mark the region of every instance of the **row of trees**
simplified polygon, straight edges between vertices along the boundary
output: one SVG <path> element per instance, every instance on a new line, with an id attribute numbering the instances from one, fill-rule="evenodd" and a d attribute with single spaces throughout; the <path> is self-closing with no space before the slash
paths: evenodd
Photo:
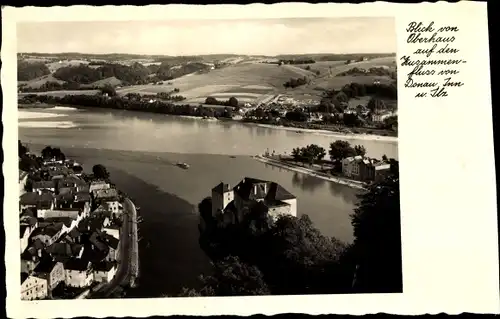
<path id="1" fill-rule="evenodd" d="M 389 77 L 393 79 L 396 79 L 396 72 L 388 68 L 384 67 L 374 67 L 370 68 L 367 70 L 362 68 L 354 67 L 354 68 L 347 70 L 336 75 L 339 76 L 358 76 L 362 75 L 377 76 L 385 76 Z"/>
<path id="2" fill-rule="evenodd" d="M 300 64 L 312 64 L 316 63 L 316 61 L 312 59 L 282 59 L 277 62 L 281 65 L 282 64 L 289 64 L 293 65 Z"/>
<path id="3" fill-rule="evenodd" d="M 314 111 L 333 113 L 342 113 L 346 109 L 348 101 L 353 98 L 368 96 L 373 96 L 367 106 L 370 111 L 373 111 L 377 109 L 388 109 L 382 99 L 397 100 L 397 85 L 393 84 L 385 85 L 387 84 L 362 84 L 353 82 L 344 86 L 342 89 L 338 90 L 333 89 L 325 91 L 318 107 Z"/>
<path id="4" fill-rule="evenodd" d="M 37 156 L 33 154 L 29 154 L 29 148 L 25 145 L 19 140 L 18 142 L 19 168 L 24 171 L 31 172 L 42 167 L 43 162 L 47 160 L 66 161 L 66 155 L 62 152 L 60 148 L 56 147 L 48 146 L 44 147 L 41 152 L 41 156 Z M 110 175 L 106 167 L 101 164 L 97 164 L 92 167 L 93 177 L 97 179 L 109 180 Z M 80 166 L 73 166 L 73 169 L 77 172 L 82 172 L 83 168 Z"/>
<path id="5" fill-rule="evenodd" d="M 307 162 L 311 165 L 313 165 L 315 161 L 321 161 L 326 155 L 326 150 L 322 147 L 315 144 L 310 144 L 305 147 L 297 148 L 293 149 L 291 154 L 295 161 Z"/>
<path id="6" fill-rule="evenodd" d="M 81 86 L 80 84 L 72 82 L 64 82 L 62 83 L 54 81 L 49 81 L 44 83 L 38 87 L 32 87 L 25 84 L 19 85 L 19 92 L 45 92 L 49 91 L 68 90 L 84 90 L 95 89 L 94 87 L 88 86 Z"/>
<path id="7" fill-rule="evenodd" d="M 257 203 L 249 209 L 240 223 L 234 224 L 211 216 L 211 198 L 204 199 L 199 206 L 200 216 L 205 226 L 200 229 L 200 246 L 213 261 L 213 272 L 201 278 L 202 287 L 198 289 L 184 289 L 180 296 L 229 296 L 283 294 L 381 293 L 402 292 L 401 245 L 399 193 L 399 175 L 396 167 L 385 180 L 375 183 L 359 196 L 359 200 L 351 217 L 355 238 L 352 244 L 343 243 L 337 239 L 323 236 L 306 214 L 300 217 L 282 216 L 273 223 L 269 218 L 265 206 Z"/>
<path id="8" fill-rule="evenodd" d="M 220 105 L 224 106 L 235 107 L 233 108 L 239 107 L 239 102 L 236 97 L 231 97 L 226 101 L 220 101 L 213 97 L 207 97 L 205 101 L 205 104 L 210 105 Z"/>
<path id="9" fill-rule="evenodd" d="M 315 70 L 311 69 L 311 67 L 312 66 L 308 65 L 304 68 L 307 70 L 315 73 L 317 77 L 318 76 L 322 73 L 318 70 Z"/>
<path id="10" fill-rule="evenodd" d="M 366 150 L 364 146 L 360 145 L 352 146 L 349 142 L 341 140 L 336 140 L 330 144 L 328 152 L 330 159 L 334 164 L 339 165 L 344 158 L 355 156 L 366 156 Z M 326 150 L 322 147 L 315 144 L 311 144 L 304 147 L 298 147 L 293 149 L 291 155 L 295 161 L 306 162 L 311 165 L 315 163 L 323 160 L 326 155 Z"/>
<path id="11" fill-rule="evenodd" d="M 69 105 L 110 109 L 114 109 L 139 111 L 175 115 L 198 116 L 207 116 L 207 113 L 214 117 L 232 117 L 233 107 L 219 108 L 214 108 L 195 106 L 188 104 L 174 104 L 169 101 L 161 101 L 157 100 L 151 103 L 143 99 L 138 100 L 125 98 L 117 96 L 109 97 L 105 97 L 101 95 L 67 95 L 63 97 L 44 95 L 36 95 L 34 94 L 25 96 L 19 100 L 19 104 L 30 104 L 38 101 L 38 102 L 50 104 Z"/>
<path id="12" fill-rule="evenodd" d="M 80 86 L 88 85 L 100 80 L 112 77 L 119 79 L 123 85 L 135 85 L 174 79 L 175 78 L 198 71 L 208 70 L 210 67 L 202 63 L 188 63 L 178 66 L 172 65 L 164 61 L 161 65 L 155 65 L 145 66 L 139 63 L 134 63 L 129 66 L 115 63 L 93 64 L 96 68 L 83 64 L 76 66 L 68 66 L 57 69 L 53 74 L 54 78 L 66 82 L 62 84 L 52 81 L 37 88 L 33 89 L 26 87 L 20 87 L 20 91 L 27 92 L 32 91 L 67 90 L 65 89 L 75 90 L 80 89 Z M 51 73 L 45 63 L 34 63 L 20 62 L 18 65 L 18 81 L 28 81 Z"/>
<path id="13" fill-rule="evenodd" d="M 351 144 L 347 141 L 341 140 L 337 140 L 330 144 L 329 154 L 331 161 L 335 162 L 339 162 L 348 157 L 357 156 L 366 156 L 366 150 L 364 146 L 360 145 L 351 146 Z"/>
<path id="14" fill-rule="evenodd" d="M 292 89 L 306 84 L 310 82 L 309 81 L 306 76 L 302 78 L 292 78 L 288 81 L 283 84 L 284 87 L 287 88 L 292 88 Z"/>

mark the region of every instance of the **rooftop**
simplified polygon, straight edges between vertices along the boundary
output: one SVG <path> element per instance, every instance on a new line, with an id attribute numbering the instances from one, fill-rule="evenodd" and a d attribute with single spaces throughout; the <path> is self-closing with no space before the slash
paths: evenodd
<path id="1" fill-rule="evenodd" d="M 100 237 L 97 233 L 93 233 L 90 238 L 89 240 L 97 249 L 101 251 L 105 251 L 109 250 L 108 246 L 103 242 L 102 242 Z"/>
<path id="2" fill-rule="evenodd" d="M 97 271 L 108 271 L 115 267 L 115 263 L 107 261 L 102 261 L 94 263 L 93 264 L 93 269 Z"/>
<path id="3" fill-rule="evenodd" d="M 117 249 L 119 244 L 119 240 L 113 236 L 104 232 L 102 234 L 101 232 L 100 238 L 105 244 L 114 249 Z"/>
<path id="4" fill-rule="evenodd" d="M 39 273 L 50 273 L 54 268 L 57 263 L 54 259 L 48 256 L 43 256 L 45 257 L 41 258 L 40 262 L 36 267 L 34 270 L 34 272 Z"/>
<path id="5" fill-rule="evenodd" d="M 58 223 L 56 224 L 51 224 L 47 225 L 44 227 L 39 227 L 33 231 L 32 236 L 33 237 L 40 235 L 46 235 L 51 236 L 51 237 L 55 235 L 62 229 L 63 223 Z"/>
<path id="6" fill-rule="evenodd" d="M 39 221 L 33 216 L 25 215 L 21 215 L 20 219 L 20 223 L 25 225 L 34 226 Z"/>
<path id="7" fill-rule="evenodd" d="M 108 189 L 103 189 L 95 191 L 95 195 L 97 199 L 102 199 L 117 198 L 119 194 L 118 193 L 116 189 L 112 188 Z"/>
<path id="8" fill-rule="evenodd" d="M 20 196 L 20 204 L 23 205 L 37 205 L 41 203 L 45 203 L 50 202 L 54 199 L 53 195 L 49 193 L 45 193 L 39 194 L 35 192 L 27 192 Z"/>
<path id="9" fill-rule="evenodd" d="M 55 182 L 53 181 L 37 181 L 32 183 L 34 184 L 32 185 L 33 189 L 35 189 L 40 188 L 38 189 L 44 188 L 48 189 L 51 188 L 55 188 Z"/>
<path id="10" fill-rule="evenodd" d="M 216 186 L 212 189 L 212 191 L 218 193 L 218 194 L 222 194 L 226 192 L 230 191 L 230 185 L 222 182 Z"/>
<path id="11" fill-rule="evenodd" d="M 234 192 L 238 194 L 238 196 L 245 200 L 254 200 L 258 199 L 275 200 L 282 201 L 297 198 L 285 189 L 280 185 L 274 182 L 267 181 L 253 178 L 245 177 L 241 182 L 234 187 Z"/>
<path id="12" fill-rule="evenodd" d="M 65 262 L 64 267 L 66 269 L 70 270 L 85 271 L 89 269 L 91 265 L 89 261 L 81 259 L 72 258 Z"/>

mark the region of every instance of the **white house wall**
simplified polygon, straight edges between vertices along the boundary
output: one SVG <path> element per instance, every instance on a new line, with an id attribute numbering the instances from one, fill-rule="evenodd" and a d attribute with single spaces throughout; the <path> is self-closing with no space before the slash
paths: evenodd
<path id="1" fill-rule="evenodd" d="M 290 215 L 297 217 L 297 199 L 295 198 L 293 199 L 284 200 L 282 201 L 290 205 Z"/>

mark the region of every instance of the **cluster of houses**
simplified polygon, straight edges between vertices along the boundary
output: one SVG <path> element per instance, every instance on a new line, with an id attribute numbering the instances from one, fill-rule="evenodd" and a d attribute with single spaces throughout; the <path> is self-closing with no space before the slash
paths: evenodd
<path id="1" fill-rule="evenodd" d="M 280 185 L 275 182 L 246 177 L 235 186 L 231 189 L 230 185 L 222 182 L 212 189 L 212 216 L 218 219 L 223 219 L 226 223 L 230 223 L 234 224 L 240 222 L 248 211 L 259 204 L 259 209 L 275 220 L 281 215 L 286 215 L 297 216 L 297 201 L 296 197 Z"/>
<path id="2" fill-rule="evenodd" d="M 20 173 L 31 185 L 31 189 L 21 193 L 19 205 L 20 215 L 21 292 L 21 299 L 26 300 L 57 298 L 53 293 L 57 286 L 79 288 L 87 288 L 94 284 L 110 282 L 115 274 L 120 256 L 120 220 L 123 212 L 118 192 L 112 185 L 103 181 L 86 182 L 72 170 L 73 163 L 69 161 L 53 161 L 44 162 L 42 168 L 29 174 Z"/>
<path id="3" fill-rule="evenodd" d="M 362 156 L 354 156 L 342 159 L 342 172 L 345 177 L 356 180 L 364 182 L 378 181 L 384 178 L 390 171 L 391 167 L 390 163 L 389 163 L 375 159 Z"/>

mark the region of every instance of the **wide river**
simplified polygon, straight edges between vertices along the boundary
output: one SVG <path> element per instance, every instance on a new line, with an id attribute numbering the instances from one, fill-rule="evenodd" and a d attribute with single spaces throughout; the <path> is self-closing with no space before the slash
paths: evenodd
<path id="1" fill-rule="evenodd" d="M 163 295 L 174 295 L 183 287 L 196 287 L 196 276 L 210 269 L 208 260 L 198 245 L 198 220 L 196 207 L 203 198 L 211 195 L 211 188 L 222 181 L 235 185 L 246 176 L 276 181 L 297 197 L 299 215 L 308 214 L 315 225 L 324 235 L 332 236 L 349 243 L 353 238 L 349 215 L 353 212 L 357 199 L 355 190 L 313 177 L 273 167 L 252 159 L 250 155 L 262 154 L 267 149 L 281 153 L 290 151 L 295 147 L 316 143 L 328 149 L 329 144 L 338 139 L 348 140 L 353 145 L 362 144 L 367 150 L 368 156 L 398 158 L 396 141 L 385 138 L 345 137 L 327 133 L 302 132 L 233 122 L 212 122 L 199 119 L 175 117 L 157 114 L 123 111 L 56 107 L 47 109 L 19 109 L 19 139 L 34 151 L 40 151 L 45 145 L 58 146 L 68 156 L 82 162 L 86 170 L 90 170 L 93 164 L 101 163 L 106 166 L 118 187 L 130 195 L 141 208 L 140 214 L 144 221 L 140 226 L 140 262 L 141 276 L 138 287 L 127 295 L 133 297 L 155 297 Z M 190 163 L 188 171 L 174 165 L 177 161 Z"/>

